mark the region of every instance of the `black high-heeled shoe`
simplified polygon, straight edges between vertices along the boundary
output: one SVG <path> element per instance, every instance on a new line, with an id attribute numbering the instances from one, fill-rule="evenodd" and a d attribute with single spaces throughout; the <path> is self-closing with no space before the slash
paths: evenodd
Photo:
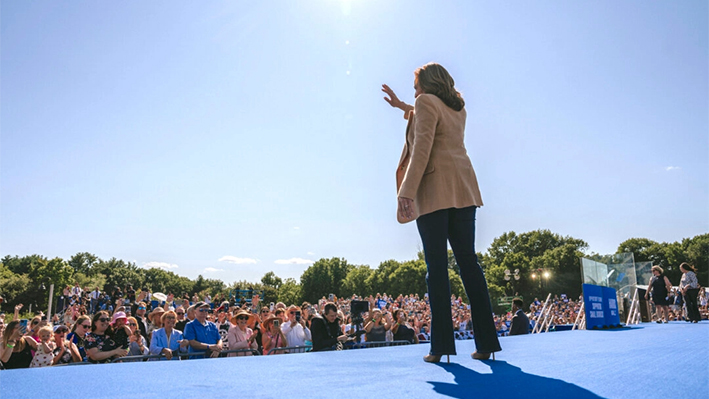
<path id="1" fill-rule="evenodd" d="M 423 359 L 425 362 L 434 363 L 439 363 L 442 357 L 442 355 L 432 355 L 430 354 L 425 356 L 424 355 Z M 447 363 L 449 363 L 449 355 L 446 355 L 447 359 Z"/>
<path id="2" fill-rule="evenodd" d="M 492 359 L 494 362 L 495 358 L 495 354 L 494 352 L 488 353 L 482 353 L 475 351 L 477 352 L 472 353 L 471 356 L 473 359 L 480 360 L 488 360 L 492 354 Z"/>

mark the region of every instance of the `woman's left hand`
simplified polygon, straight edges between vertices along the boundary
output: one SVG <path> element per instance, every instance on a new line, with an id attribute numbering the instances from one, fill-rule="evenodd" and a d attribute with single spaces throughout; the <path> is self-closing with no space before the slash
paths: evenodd
<path id="1" fill-rule="evenodd" d="M 414 208 L 413 210 L 414 203 L 413 199 L 402 197 L 398 197 L 398 211 L 401 216 L 405 219 L 412 219 L 414 215 Z"/>

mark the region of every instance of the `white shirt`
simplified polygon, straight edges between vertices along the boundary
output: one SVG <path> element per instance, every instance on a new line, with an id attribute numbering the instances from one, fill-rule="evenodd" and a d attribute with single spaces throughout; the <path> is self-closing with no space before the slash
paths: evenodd
<path id="1" fill-rule="evenodd" d="M 98 299 L 100 295 L 100 291 L 99 291 L 96 290 L 91 292 L 91 299 Z"/>
<path id="2" fill-rule="evenodd" d="M 282 324 L 281 329 L 285 336 L 289 347 L 300 346 L 305 346 L 305 340 L 312 341 L 311 333 L 308 328 L 304 328 L 301 324 L 296 322 L 295 326 L 291 327 L 291 322 L 287 321 L 286 323 Z"/>

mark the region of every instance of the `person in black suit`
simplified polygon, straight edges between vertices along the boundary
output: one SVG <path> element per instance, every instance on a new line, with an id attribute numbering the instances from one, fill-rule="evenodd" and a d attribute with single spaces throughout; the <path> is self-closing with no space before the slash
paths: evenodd
<path id="1" fill-rule="evenodd" d="M 515 314 L 512 319 L 509 335 L 521 335 L 529 333 L 529 320 L 527 316 L 523 310 L 523 301 L 518 298 L 514 298 L 513 303 L 512 310 Z"/>
<path id="2" fill-rule="evenodd" d="M 348 340 L 348 336 L 341 333 L 336 304 L 329 302 L 325 305 L 323 317 L 319 316 L 313 317 L 311 323 L 311 327 L 313 347 L 312 352 L 320 351 L 335 350 L 339 343 L 340 345 Z"/>

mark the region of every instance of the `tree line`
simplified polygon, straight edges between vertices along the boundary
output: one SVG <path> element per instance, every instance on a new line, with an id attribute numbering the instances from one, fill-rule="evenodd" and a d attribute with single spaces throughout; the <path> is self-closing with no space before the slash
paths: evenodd
<path id="1" fill-rule="evenodd" d="M 231 290 L 238 288 L 251 288 L 264 291 L 264 302 L 281 301 L 287 304 L 314 301 L 330 294 L 340 297 L 348 297 L 354 294 L 365 296 L 386 293 L 391 296 L 414 294 L 423 297 L 427 291 L 425 279 L 426 269 L 423 253 L 419 252 L 415 259 L 403 261 L 387 260 L 380 263 L 376 268 L 348 263 L 346 259 L 337 257 L 320 259 L 304 271 L 298 283 L 295 279 L 282 279 L 272 272 L 267 272 L 259 282 L 237 281 L 227 285 L 220 279 L 208 279 L 200 275 L 194 280 L 160 268 L 142 268 L 133 263 L 113 258 L 104 261 L 93 254 L 82 252 L 65 261 L 60 258 L 49 259 L 40 255 L 3 257 L 0 264 L 0 294 L 5 300 L 0 307 L 9 313 L 17 303 L 43 308 L 47 304 L 50 284 L 55 284 L 55 296 L 60 295 L 63 287 L 78 282 L 81 287 L 95 287 L 110 292 L 116 287 L 123 288 L 129 284 L 156 292 L 194 295 L 228 295 Z M 600 258 L 597 254 L 585 252 L 589 245 L 581 239 L 556 234 L 548 230 L 536 230 L 523 233 L 508 232 L 494 239 L 486 253 L 478 253 L 479 262 L 485 273 L 493 305 L 498 312 L 503 309 L 496 304 L 500 298 L 517 295 L 529 300 L 543 297 L 550 292 L 558 294 L 564 293 L 573 298 L 580 296 L 582 280 L 580 257 Z M 664 268 L 673 284 L 678 284 L 681 276 L 679 265 L 685 261 L 697 267 L 699 282 L 705 286 L 709 278 L 709 233 L 671 243 L 660 243 L 644 238 L 632 238 L 620 243 L 616 253 L 633 252 L 635 261 L 649 261 Z M 453 253 L 449 251 L 449 276 L 452 294 L 467 300 Z"/>

